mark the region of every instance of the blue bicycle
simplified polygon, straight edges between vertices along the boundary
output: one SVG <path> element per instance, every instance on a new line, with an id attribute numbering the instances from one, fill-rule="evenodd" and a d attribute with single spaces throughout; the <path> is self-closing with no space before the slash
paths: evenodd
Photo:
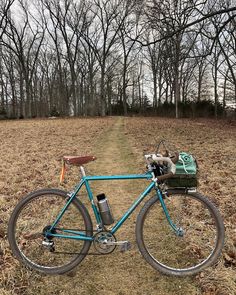
<path id="1" fill-rule="evenodd" d="M 87 176 L 84 168 L 85 164 L 97 158 L 91 156 L 79 157 L 63 157 L 64 163 L 79 167 L 82 175 L 81 180 L 71 193 L 56 189 L 45 189 L 32 192 L 21 200 L 15 208 L 9 220 L 8 237 L 11 248 L 16 258 L 32 269 L 49 274 L 62 274 L 70 271 L 80 263 L 89 252 L 92 243 L 97 254 L 107 254 L 113 252 L 117 246 L 121 246 L 124 251 L 129 248 L 129 241 L 117 241 L 115 235 L 122 225 L 134 211 L 144 198 L 149 197 L 138 215 L 136 225 L 136 238 L 138 247 L 145 260 L 153 267 L 164 274 L 178 276 L 193 275 L 216 262 L 221 252 L 224 242 L 224 226 L 218 210 L 209 200 L 197 192 L 195 188 L 182 187 L 178 188 L 168 188 L 166 181 L 175 175 L 175 164 L 178 159 L 178 153 L 171 156 L 163 156 L 159 154 L 150 154 L 145 156 L 147 164 L 147 170 L 145 174 L 101 176 Z M 127 180 L 142 179 L 147 181 L 148 185 L 128 210 L 119 220 L 115 222 L 107 199 L 104 193 L 94 197 L 89 183 L 97 181 Z M 93 226 L 92 221 L 87 209 L 81 201 L 80 196 L 82 187 L 85 187 L 97 225 Z M 159 167 L 159 171 L 164 168 L 164 173 L 156 173 L 157 167 Z"/>

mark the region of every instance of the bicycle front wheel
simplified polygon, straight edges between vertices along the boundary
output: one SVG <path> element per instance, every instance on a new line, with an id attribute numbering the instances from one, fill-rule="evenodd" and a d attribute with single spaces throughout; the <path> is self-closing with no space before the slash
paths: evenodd
<path id="1" fill-rule="evenodd" d="M 198 193 L 186 193 L 182 190 L 169 190 L 168 195 L 164 201 L 171 219 L 174 224 L 180 230 L 178 234 L 170 225 L 168 221 L 157 196 L 152 197 L 144 206 L 139 213 L 136 225 L 136 236 L 139 249 L 141 253 L 148 263 L 158 270 L 165 274 L 178 276 L 193 275 L 201 271 L 215 262 L 221 253 L 224 241 L 224 227 L 222 219 L 216 207 L 206 198 Z"/>
<path id="2" fill-rule="evenodd" d="M 10 218 L 8 229 L 8 239 L 14 255 L 22 262 L 32 269 L 49 274 L 61 274 L 71 270 L 83 260 L 89 250 L 91 243 L 90 241 L 78 240 L 52 237 L 47 240 L 45 238 L 45 231 L 50 228 L 69 198 L 67 192 L 54 189 L 46 189 L 34 192 L 22 199 L 15 208 Z M 87 210 L 84 206 L 78 199 L 74 199 L 64 214 L 55 228 L 54 233 L 59 234 L 65 234 L 64 229 L 77 231 L 81 231 L 88 236 L 92 236 L 92 222 Z"/>

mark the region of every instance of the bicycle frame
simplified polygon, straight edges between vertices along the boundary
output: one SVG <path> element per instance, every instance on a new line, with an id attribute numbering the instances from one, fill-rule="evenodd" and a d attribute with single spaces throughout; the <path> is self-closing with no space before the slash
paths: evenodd
<path id="1" fill-rule="evenodd" d="M 76 186 L 74 191 L 68 195 L 69 199 L 61 211 L 52 225 L 50 229 L 45 235 L 47 237 L 54 237 L 81 240 L 93 241 L 94 238 L 91 236 L 87 236 L 84 232 L 73 230 L 60 228 L 59 230 L 67 234 L 60 234 L 52 232 L 62 217 L 73 200 L 79 192 L 83 185 L 85 185 L 92 208 L 98 225 L 102 225 L 102 221 L 97 207 L 94 202 L 93 194 L 89 184 L 90 181 L 95 181 L 126 180 L 134 180 L 141 179 L 152 180 L 151 182 L 130 207 L 111 229 L 110 232 L 114 235 L 116 232 L 128 218 L 145 197 L 147 196 L 152 189 L 156 187 L 158 197 L 160 198 L 163 209 L 169 223 L 172 228 L 176 231 L 177 229 L 170 219 L 168 212 L 163 200 L 161 192 L 156 186 L 156 182 L 153 178 L 153 173 L 149 172 L 145 174 L 116 175 L 106 176 L 88 176 L 84 175 L 78 185 Z"/>

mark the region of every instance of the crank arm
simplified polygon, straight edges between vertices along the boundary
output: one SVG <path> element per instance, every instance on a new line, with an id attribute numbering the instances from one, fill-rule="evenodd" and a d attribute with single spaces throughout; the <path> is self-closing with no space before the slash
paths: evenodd
<path id="1" fill-rule="evenodd" d="M 121 241 L 107 242 L 104 241 L 105 244 L 108 245 L 121 245 L 129 243 L 129 241 Z"/>

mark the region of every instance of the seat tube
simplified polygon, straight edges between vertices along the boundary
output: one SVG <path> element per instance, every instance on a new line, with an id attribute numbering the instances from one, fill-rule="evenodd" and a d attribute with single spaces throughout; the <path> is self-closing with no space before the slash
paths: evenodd
<path id="1" fill-rule="evenodd" d="M 102 220 L 101 222 L 101 218 L 97 208 L 94 202 L 93 196 L 88 180 L 85 179 L 85 184 L 89 199 L 91 203 L 92 208 L 97 222 L 97 224 L 101 224 Z"/>

